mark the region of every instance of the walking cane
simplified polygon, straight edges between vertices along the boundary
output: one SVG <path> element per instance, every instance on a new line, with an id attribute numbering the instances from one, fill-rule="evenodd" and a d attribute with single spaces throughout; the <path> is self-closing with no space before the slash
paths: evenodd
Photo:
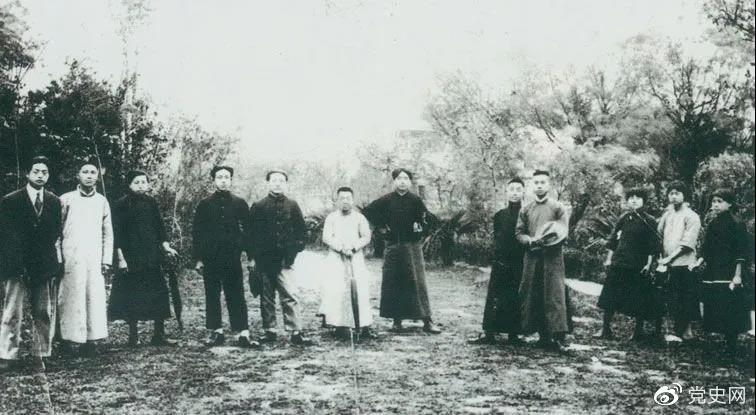
<path id="1" fill-rule="evenodd" d="M 170 261 L 170 268 L 168 274 L 168 278 L 171 301 L 177 322 L 179 331 L 183 332 L 184 329 L 182 317 L 183 308 L 181 295 L 179 287 L 177 267 L 175 265 L 179 262 L 179 258 Z"/>
<path id="2" fill-rule="evenodd" d="M 359 384 L 357 366 L 356 360 L 355 337 L 359 336 L 360 325 L 357 286 L 354 273 L 352 258 L 342 253 L 340 253 L 342 261 L 345 263 L 345 267 L 350 283 L 350 292 L 352 308 L 355 323 L 354 332 L 355 333 L 350 333 L 350 345 L 352 352 L 352 365 L 354 381 L 356 391 L 355 396 L 356 404 L 359 414 L 359 409 L 360 407 L 358 399 L 359 395 Z"/>

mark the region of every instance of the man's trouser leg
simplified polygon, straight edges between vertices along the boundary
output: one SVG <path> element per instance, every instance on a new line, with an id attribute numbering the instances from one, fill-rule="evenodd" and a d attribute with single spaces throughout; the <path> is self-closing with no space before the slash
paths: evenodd
<path id="1" fill-rule="evenodd" d="M 28 291 L 31 302 L 31 310 L 34 329 L 33 348 L 32 353 L 39 356 L 46 357 L 50 356 L 56 315 L 55 308 L 55 289 L 52 281 L 45 282 L 29 288 L 26 283 L 19 279 L 13 279 L 5 282 L 5 302 L 0 325 L 0 359 L 12 360 L 18 357 L 23 311 L 24 300 Z"/>
<path id="2" fill-rule="evenodd" d="M 236 332 L 249 329 L 248 322 L 248 312 L 246 302 L 244 295 L 244 288 L 241 265 L 238 259 L 235 263 L 228 264 L 228 268 L 221 277 L 223 282 L 223 289 L 230 322 L 231 329 Z"/>
<path id="3" fill-rule="evenodd" d="M 12 360 L 18 357 L 21 330 L 21 326 L 23 318 L 23 304 L 26 293 L 25 283 L 19 279 L 10 279 L 4 282 L 5 295 L 5 299 L 0 326 L 0 359 Z"/>
<path id="4" fill-rule="evenodd" d="M 293 271 L 290 269 L 283 269 L 277 278 L 277 288 L 282 308 L 285 327 L 287 331 L 299 331 L 301 328 L 298 305 L 293 284 Z"/>
<path id="5" fill-rule="evenodd" d="M 204 271 L 203 276 L 206 303 L 205 307 L 206 315 L 206 328 L 213 331 L 222 327 L 221 306 L 220 299 L 222 284 L 219 278 L 221 278 L 214 266 L 207 264 Z"/>
<path id="6" fill-rule="evenodd" d="M 276 314 L 276 295 L 277 277 L 266 272 L 262 274 L 262 284 L 260 296 L 260 307 L 263 326 L 264 330 L 273 330 L 277 327 Z"/>

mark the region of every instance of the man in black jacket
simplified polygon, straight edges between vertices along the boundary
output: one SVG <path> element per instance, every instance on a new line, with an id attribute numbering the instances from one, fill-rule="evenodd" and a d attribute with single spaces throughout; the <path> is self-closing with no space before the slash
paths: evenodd
<path id="1" fill-rule="evenodd" d="M 311 345 L 312 341 L 302 336 L 298 305 L 293 290 L 291 269 L 298 253 L 304 249 L 306 232 L 304 219 L 298 204 L 284 195 L 285 189 L 288 182 L 288 174 L 279 170 L 268 171 L 266 176 L 269 192 L 265 198 L 253 204 L 250 210 L 250 225 L 248 255 L 253 255 L 258 274 L 262 275 L 261 312 L 265 333 L 262 342 L 272 342 L 276 340 L 276 292 L 278 292 L 282 308 L 285 326 L 291 333 L 291 343 L 298 345 Z"/>
<path id="2" fill-rule="evenodd" d="M 226 166 L 215 166 L 211 172 L 216 191 L 198 204 L 193 223 L 193 254 L 196 261 L 195 270 L 203 276 L 206 301 L 206 326 L 211 332 L 206 342 L 208 346 L 222 345 L 225 340 L 222 325 L 220 294 L 224 292 L 232 331 L 238 333 L 237 341 L 240 347 L 255 347 L 259 345 L 250 339 L 247 307 L 245 299 L 240 254 L 245 249 L 244 236 L 247 230 L 248 206 L 246 202 L 230 192 L 233 175 L 233 168 Z"/>
<path id="3" fill-rule="evenodd" d="M 24 299 L 28 295 L 30 299 L 33 324 L 34 355 L 49 357 L 51 353 L 51 344 L 55 329 L 56 307 L 56 277 L 60 276 L 61 262 L 59 243 L 61 232 L 61 204 L 59 198 L 44 188 L 49 178 L 49 159 L 40 156 L 32 159 L 28 166 L 26 186 L 7 195 L 0 202 L 0 233 L 4 240 L 0 247 L 0 278 L 5 288 L 5 300 L 0 327 L 0 370 L 6 370 L 18 356 L 23 317 Z"/>

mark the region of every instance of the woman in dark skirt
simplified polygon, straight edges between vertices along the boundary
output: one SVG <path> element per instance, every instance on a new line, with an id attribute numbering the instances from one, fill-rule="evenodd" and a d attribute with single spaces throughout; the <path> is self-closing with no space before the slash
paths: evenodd
<path id="1" fill-rule="evenodd" d="M 612 233 L 607 245 L 609 250 L 605 264 L 608 268 L 606 280 L 598 301 L 598 306 L 604 310 L 603 328 L 597 337 L 605 339 L 614 339 L 611 324 L 613 315 L 618 312 L 635 318 L 635 329 L 632 339 L 637 341 L 643 338 L 643 324 L 645 320 L 652 320 L 656 322 L 657 335 L 660 335 L 663 307 L 653 303 L 654 295 L 649 279 L 645 276 L 649 271 L 653 257 L 658 252 L 660 242 L 656 232 L 656 220 L 643 210 L 646 194 L 642 189 L 629 189 L 625 196 L 629 211 L 621 216 Z"/>
<path id="2" fill-rule="evenodd" d="M 385 239 L 385 245 L 380 307 L 380 316 L 393 319 L 394 323 L 393 327 L 394 331 L 402 331 L 402 319 L 423 320 L 425 331 L 432 334 L 440 333 L 439 329 L 432 324 L 431 313 L 425 280 L 425 272 L 421 241 L 427 210 L 422 200 L 410 191 L 412 173 L 402 168 L 392 171 L 392 177 L 394 181 L 395 191 L 375 200 L 366 207 L 363 213 Z"/>
<path id="3" fill-rule="evenodd" d="M 169 292 L 161 266 L 163 252 L 174 257 L 177 253 L 168 243 L 162 220 L 156 200 L 147 194 L 149 183 L 146 174 L 140 171 L 132 171 L 127 176 L 130 192 L 114 204 L 114 220 L 115 246 L 118 259 L 119 269 L 114 279 L 108 310 L 109 321 L 124 320 L 129 324 L 129 345 L 138 345 L 138 336 L 137 321 L 154 321 L 154 332 L 151 345 L 174 345 L 176 341 L 165 337 L 164 320 L 170 316 Z"/>
<path id="4" fill-rule="evenodd" d="M 708 332 L 724 333 L 729 350 L 735 347 L 738 334 L 747 331 L 750 327 L 749 305 L 747 303 L 747 292 L 743 287 L 750 257 L 753 252 L 750 247 L 750 240 L 744 224 L 733 215 L 735 200 L 734 192 L 721 188 L 713 193 L 711 199 L 711 209 L 714 217 L 707 226 L 702 247 L 702 257 L 705 267 L 703 271 L 701 297 L 704 306 L 703 313 L 703 331 Z M 748 288 L 752 293 L 753 287 Z"/>

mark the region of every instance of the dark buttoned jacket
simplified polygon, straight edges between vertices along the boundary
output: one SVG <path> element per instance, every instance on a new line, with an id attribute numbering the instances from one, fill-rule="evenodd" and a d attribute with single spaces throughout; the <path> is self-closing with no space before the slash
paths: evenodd
<path id="1" fill-rule="evenodd" d="M 193 222 L 193 255 L 195 260 L 212 261 L 221 258 L 230 258 L 235 257 L 238 261 L 241 251 L 246 249 L 246 237 L 248 222 L 248 205 L 243 199 L 225 191 L 217 191 L 201 201 L 197 206 Z"/>
<path id="2" fill-rule="evenodd" d="M 297 254 L 305 248 L 306 228 L 301 210 L 297 202 L 282 195 L 270 194 L 252 205 L 249 213 L 248 254 L 254 257 L 257 266 L 267 273 L 278 273 L 282 267 L 288 267 L 293 264 Z"/>
<path id="3" fill-rule="evenodd" d="M 24 276 L 30 284 L 34 285 L 46 282 L 55 276 L 60 270 L 60 266 L 56 244 L 61 235 L 62 227 L 62 214 L 60 199 L 49 191 L 44 191 L 42 210 L 39 217 L 25 187 L 5 196 L 0 203 L 0 234 L 3 239 L 0 249 L 0 279 L 18 278 Z"/>

